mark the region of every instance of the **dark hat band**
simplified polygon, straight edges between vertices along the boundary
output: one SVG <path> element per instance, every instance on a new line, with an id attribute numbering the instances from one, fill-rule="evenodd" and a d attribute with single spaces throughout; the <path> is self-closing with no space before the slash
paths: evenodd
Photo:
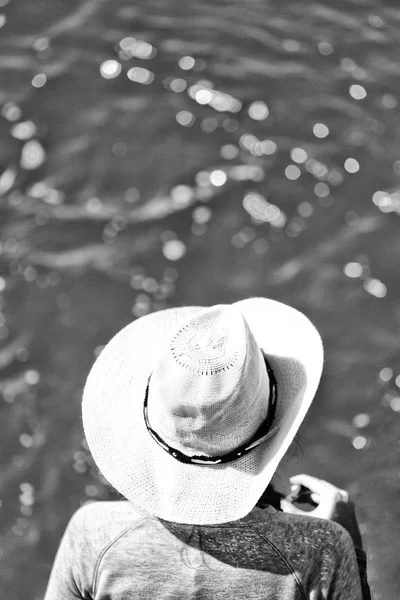
<path id="1" fill-rule="evenodd" d="M 265 363 L 269 379 L 269 404 L 268 413 L 266 418 L 250 441 L 236 449 L 224 455 L 211 457 L 203 455 L 197 455 L 189 456 L 183 453 L 179 450 L 168 445 L 151 427 L 148 418 L 148 398 L 149 386 L 151 375 L 148 380 L 145 394 L 143 414 L 147 429 L 152 438 L 167 452 L 174 458 L 180 462 L 188 464 L 206 465 L 210 466 L 230 462 L 242 457 L 261 444 L 269 435 L 273 431 L 272 426 L 275 417 L 277 400 L 277 381 L 273 369 L 264 355 Z"/>

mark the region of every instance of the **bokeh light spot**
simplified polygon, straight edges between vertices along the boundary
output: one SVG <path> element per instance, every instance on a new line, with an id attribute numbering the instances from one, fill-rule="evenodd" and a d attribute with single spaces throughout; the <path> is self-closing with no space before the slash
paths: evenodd
<path id="1" fill-rule="evenodd" d="M 261 101 L 256 101 L 251 104 L 248 110 L 248 113 L 251 118 L 255 120 L 263 120 L 267 118 L 269 114 L 269 110 L 268 107 L 265 102 Z"/>
<path id="2" fill-rule="evenodd" d="M 169 85 L 170 85 L 170 89 L 176 93 L 179 93 L 184 91 L 187 87 L 187 83 L 184 79 L 180 78 L 176 78 L 171 81 Z"/>
<path id="3" fill-rule="evenodd" d="M 357 436 L 352 440 L 352 444 L 355 449 L 360 450 L 366 447 L 367 441 L 365 437 L 363 436 Z"/>
<path id="4" fill-rule="evenodd" d="M 21 167 L 28 170 L 32 170 L 37 168 L 41 166 L 46 159 L 46 155 L 45 151 L 39 142 L 35 140 L 31 140 L 25 144 L 22 150 L 20 162 Z"/>
<path id="5" fill-rule="evenodd" d="M 266 155 L 271 155 L 275 153 L 277 149 L 277 147 L 276 143 L 271 140 L 266 139 L 268 140 L 259 141 L 261 152 Z"/>
<path id="6" fill-rule="evenodd" d="M 182 70 L 188 70 L 192 69 L 195 65 L 195 60 L 193 57 L 189 56 L 184 56 L 180 58 L 178 62 L 179 66 Z"/>
<path id="7" fill-rule="evenodd" d="M 349 89 L 349 93 L 351 97 L 357 100 L 361 100 L 365 98 L 367 95 L 367 93 L 364 87 L 358 84 L 352 84 Z"/>
<path id="8" fill-rule="evenodd" d="M 360 413 L 353 418 L 353 425 L 358 428 L 362 428 L 367 427 L 370 423 L 371 419 L 369 415 L 365 413 Z"/>
<path id="9" fill-rule="evenodd" d="M 297 210 L 298 213 L 301 217 L 306 218 L 312 216 L 314 209 L 313 205 L 309 202 L 307 201 L 303 201 L 298 205 Z"/>
<path id="10" fill-rule="evenodd" d="M 329 134 L 329 129 L 325 124 L 321 123 L 316 123 L 313 127 L 313 132 L 315 136 L 322 139 L 323 138 L 327 137 Z"/>
<path id="11" fill-rule="evenodd" d="M 202 206 L 196 208 L 193 212 L 193 218 L 194 222 L 200 224 L 204 224 L 208 222 L 211 218 L 212 214 L 211 210 L 208 207 Z"/>
<path id="12" fill-rule="evenodd" d="M 42 87 L 46 84 L 47 80 L 47 78 L 45 74 L 41 73 L 42 74 L 37 74 L 37 75 L 33 77 L 32 82 L 31 82 L 33 87 L 37 88 L 41 88 Z"/>
<path id="13" fill-rule="evenodd" d="M 210 173 L 210 180 L 211 184 L 218 187 L 223 185 L 225 184 L 227 180 L 227 176 L 225 172 L 221 170 L 215 170 Z"/>
<path id="14" fill-rule="evenodd" d="M 32 137 L 36 134 L 36 128 L 35 124 L 31 121 L 26 121 L 15 124 L 12 128 L 11 131 L 12 136 L 17 139 L 22 140 L 27 140 Z"/>
<path id="15" fill-rule="evenodd" d="M 32 369 L 25 372 L 25 380 L 28 385 L 37 385 L 40 380 L 40 375 L 38 371 Z"/>
<path id="16" fill-rule="evenodd" d="M 116 77 L 120 74 L 122 69 L 121 65 L 118 61 L 114 60 L 107 60 L 100 65 L 100 72 L 103 78 L 107 79 L 111 79 Z"/>
<path id="17" fill-rule="evenodd" d="M 1 109 L 1 113 L 3 117 L 9 121 L 14 121 L 18 120 L 21 116 L 22 112 L 19 106 L 12 102 L 7 102 Z"/>
<path id="18" fill-rule="evenodd" d="M 392 379 L 393 375 L 393 370 L 389 367 L 385 367 L 380 371 L 379 376 L 382 381 L 386 383 L 390 381 Z"/>
<path id="19" fill-rule="evenodd" d="M 295 165 L 288 165 L 285 170 L 285 175 L 287 179 L 292 180 L 296 180 L 301 176 L 301 172 L 299 168 Z"/>
<path id="20" fill-rule="evenodd" d="M 387 293 L 387 289 L 386 285 L 379 280 L 375 278 L 368 278 L 364 283 L 364 287 L 366 291 L 377 298 L 381 298 L 385 297 Z"/>
<path id="21" fill-rule="evenodd" d="M 292 39 L 285 39 L 282 44 L 285 51 L 290 52 L 297 52 L 299 51 L 301 47 L 300 43 L 296 40 Z"/>
<path id="22" fill-rule="evenodd" d="M 335 51 L 334 50 L 333 46 L 329 43 L 325 41 L 321 41 L 320 43 L 319 41 L 317 48 L 321 55 L 327 56 L 333 53 Z"/>
<path id="23" fill-rule="evenodd" d="M 174 239 L 169 240 L 164 243 L 162 251 L 164 255 L 167 259 L 172 261 L 176 261 L 182 258 L 186 252 L 186 245 L 182 241 Z"/>
<path id="24" fill-rule="evenodd" d="M 395 109 L 398 105 L 398 101 L 394 95 L 390 94 L 384 94 L 381 99 L 381 103 L 384 108 L 390 110 Z"/>
<path id="25" fill-rule="evenodd" d="M 352 158 L 347 158 L 344 164 L 344 167 L 347 172 L 351 173 L 355 173 L 359 171 L 360 167 L 360 165 L 356 159 Z"/>
<path id="26" fill-rule="evenodd" d="M 391 399 L 390 403 L 390 407 L 393 411 L 398 412 L 400 412 L 400 397 L 395 397 Z"/>
<path id="27" fill-rule="evenodd" d="M 290 153 L 291 159 L 295 162 L 299 164 L 306 162 L 308 158 L 308 154 L 307 153 L 304 149 L 300 148 L 293 148 Z"/>
<path id="28" fill-rule="evenodd" d="M 151 84 L 154 80 L 154 73 L 153 73 L 147 69 L 140 67 L 133 67 L 127 71 L 127 76 L 131 81 L 145 85 Z"/>
<path id="29" fill-rule="evenodd" d="M 220 150 L 221 157 L 227 160 L 230 160 L 236 158 L 239 154 L 239 150 L 236 145 L 231 144 L 227 144 L 223 146 L 222 146 Z"/>
<path id="30" fill-rule="evenodd" d="M 323 198 L 328 196 L 330 192 L 330 188 L 327 184 L 323 182 L 320 182 L 315 185 L 314 191 L 316 195 L 320 198 Z"/>
<path id="31" fill-rule="evenodd" d="M 171 189 L 170 195 L 175 205 L 179 207 L 183 207 L 188 206 L 191 202 L 193 198 L 193 192 L 192 188 L 186 185 L 178 185 Z"/>
<path id="32" fill-rule="evenodd" d="M 204 105 L 209 104 L 212 99 L 213 96 L 211 90 L 205 89 L 204 88 L 199 90 L 195 93 L 195 99 L 199 104 Z"/>
<path id="33" fill-rule="evenodd" d="M 354 278 L 358 278 L 362 276 L 363 272 L 363 267 L 360 263 L 356 262 L 348 262 L 344 267 L 344 273 L 347 277 Z"/>
<path id="34" fill-rule="evenodd" d="M 181 125 L 187 127 L 189 127 L 193 125 L 195 121 L 195 117 L 191 112 L 184 110 L 177 113 L 176 118 L 177 122 Z"/>

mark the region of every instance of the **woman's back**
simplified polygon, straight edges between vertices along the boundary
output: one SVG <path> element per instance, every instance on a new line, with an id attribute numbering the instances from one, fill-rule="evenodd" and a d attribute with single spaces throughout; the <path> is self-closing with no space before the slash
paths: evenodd
<path id="1" fill-rule="evenodd" d="M 332 599 L 360 600 L 362 596 L 354 546 L 348 533 L 339 525 L 331 521 L 283 513 L 270 506 L 263 509 L 257 507 L 242 519 L 219 525 L 185 525 L 168 522 L 136 512 L 128 501 L 94 503 L 81 508 L 72 518 L 60 546 L 46 595 L 46 600 L 68 600 L 78 598 L 98 600 L 139 600 L 152 598 L 165 599 L 260 600 L 266 597 L 270 600 Z"/>

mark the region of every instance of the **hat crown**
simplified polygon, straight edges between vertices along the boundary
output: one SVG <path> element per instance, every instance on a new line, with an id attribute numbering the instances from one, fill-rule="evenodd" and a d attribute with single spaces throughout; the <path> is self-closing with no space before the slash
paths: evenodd
<path id="1" fill-rule="evenodd" d="M 217 305 L 200 311 L 182 325 L 170 339 L 154 366 L 149 385 L 148 414 L 150 425 L 167 444 L 189 455 L 218 456 L 234 450 L 250 440 L 265 418 L 268 410 L 269 380 L 262 354 L 241 312 L 236 307 Z"/>

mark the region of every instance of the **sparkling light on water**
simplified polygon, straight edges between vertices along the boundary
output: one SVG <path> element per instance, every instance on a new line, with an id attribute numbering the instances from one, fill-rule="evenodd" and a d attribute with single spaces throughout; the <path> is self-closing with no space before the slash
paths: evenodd
<path id="1" fill-rule="evenodd" d="M 365 413 L 360 413 L 353 418 L 353 425 L 358 428 L 362 428 L 367 427 L 370 423 L 371 419 L 369 415 Z"/>
<path id="2" fill-rule="evenodd" d="M 208 222 L 211 218 L 212 214 L 211 210 L 207 207 L 205 206 L 201 206 L 196 208 L 193 212 L 193 219 L 196 223 L 200 224 L 204 224 Z"/>
<path id="3" fill-rule="evenodd" d="M 162 250 L 164 255 L 167 259 L 172 261 L 176 261 L 182 258 L 186 252 L 186 245 L 181 240 L 171 239 L 166 242 L 163 246 Z"/>
<path id="4" fill-rule="evenodd" d="M 345 170 L 350 173 L 355 173 L 359 171 L 360 167 L 360 165 L 356 159 L 352 158 L 347 158 L 344 164 L 344 166 Z"/>
<path id="5" fill-rule="evenodd" d="M 235 113 L 241 110 L 242 104 L 239 100 L 228 94 L 212 89 L 211 83 L 207 81 L 208 82 L 199 82 L 192 86 L 188 90 L 188 95 L 198 103 L 203 105 L 207 104 L 219 112 L 231 112 Z"/>
<path id="6" fill-rule="evenodd" d="M 285 170 L 285 175 L 287 179 L 292 180 L 296 180 L 301 176 L 301 172 L 299 168 L 295 165 L 288 165 Z"/>
<path id="7" fill-rule="evenodd" d="M 366 291 L 377 298 L 381 298 L 385 297 L 387 293 L 387 289 L 386 285 L 379 280 L 375 278 L 368 278 L 364 283 L 364 287 Z"/>
<path id="8" fill-rule="evenodd" d="M 229 169 L 229 177 L 234 180 L 239 181 L 244 181 L 248 180 L 257 182 L 262 181 L 265 176 L 265 172 L 263 168 L 257 165 L 238 165 Z"/>
<path id="9" fill-rule="evenodd" d="M 16 175 L 17 175 L 16 171 L 14 168 L 10 167 L 4 171 L 0 177 L 0 195 L 4 194 L 9 191 L 12 187 L 16 179 Z"/>
<path id="10" fill-rule="evenodd" d="M 334 52 L 334 48 L 333 47 L 330 43 L 323 41 L 321 42 L 319 42 L 317 47 L 319 52 L 323 55 L 326 56 L 327 56 L 333 53 Z"/>
<path id="11" fill-rule="evenodd" d="M 184 110 L 177 113 L 176 118 L 177 122 L 181 125 L 187 127 L 189 127 L 193 125 L 195 121 L 195 117 L 191 112 Z"/>
<path id="12" fill-rule="evenodd" d="M 330 194 L 330 190 L 329 186 L 326 183 L 320 182 L 315 185 L 314 191 L 316 195 L 320 198 L 322 198 L 326 197 Z"/>
<path id="13" fill-rule="evenodd" d="M 324 178 L 327 174 L 328 173 L 328 169 L 326 165 L 314 159 L 308 159 L 305 164 L 306 170 L 313 175 L 318 178 Z"/>
<path id="14" fill-rule="evenodd" d="M 302 217 L 307 218 L 313 215 L 314 209 L 313 205 L 309 202 L 307 201 L 303 201 L 298 205 L 297 210 L 298 214 Z"/>
<path id="15" fill-rule="evenodd" d="M 25 144 L 22 150 L 20 162 L 22 168 L 29 170 L 35 169 L 41 166 L 46 159 L 46 155 L 45 151 L 39 142 L 35 140 L 31 140 Z"/>
<path id="16" fill-rule="evenodd" d="M 364 87 L 358 84 L 352 84 L 349 89 L 349 93 L 351 97 L 357 100 L 361 100 L 365 98 L 367 95 L 367 93 Z"/>
<path id="17" fill-rule="evenodd" d="M 36 134 L 36 128 L 35 124 L 31 121 L 25 121 L 17 124 L 12 127 L 11 132 L 12 136 L 17 139 L 22 140 L 26 140 L 32 137 Z"/>
<path id="18" fill-rule="evenodd" d="M 400 199 L 387 193 L 383 191 L 378 191 L 373 194 L 372 201 L 382 212 L 387 213 L 395 211 L 400 211 Z"/>
<path id="19" fill-rule="evenodd" d="M 313 132 L 315 136 L 322 139 L 323 138 L 327 137 L 329 134 L 329 129 L 325 124 L 321 123 L 316 123 L 313 128 Z"/>
<path id="20" fill-rule="evenodd" d="M 176 93 L 180 93 L 186 90 L 187 86 L 187 82 L 183 79 L 181 78 L 177 78 L 175 79 L 174 79 L 169 83 L 170 89 Z"/>
<path id="21" fill-rule="evenodd" d="M 175 205 L 181 207 L 188 206 L 191 202 L 193 198 L 193 189 L 186 185 L 178 185 L 171 189 L 170 195 Z"/>
<path id="22" fill-rule="evenodd" d="M 250 151 L 255 148 L 255 147 L 259 141 L 257 137 L 251 134 L 244 134 L 239 138 L 239 143 L 242 147 L 242 148 L 246 149 Z"/>
<path id="23" fill-rule="evenodd" d="M 213 96 L 211 90 L 206 89 L 202 88 L 204 89 L 199 89 L 195 94 L 195 99 L 198 103 L 203 105 L 208 104 L 211 102 Z"/>
<path id="24" fill-rule="evenodd" d="M 390 381 L 392 379 L 393 375 L 393 370 L 389 367 L 385 367 L 380 371 L 379 376 L 382 381 L 386 383 Z"/>
<path id="25" fill-rule="evenodd" d="M 239 154 L 239 150 L 236 145 L 231 144 L 227 144 L 223 146 L 222 146 L 220 150 L 221 157 L 227 160 L 230 160 L 236 158 Z"/>
<path id="26" fill-rule="evenodd" d="M 138 40 L 132 37 L 127 37 L 121 40 L 119 44 L 126 56 L 126 58 L 133 57 L 145 60 L 154 58 L 156 56 L 157 52 L 156 48 L 149 43 L 143 40 Z"/>
<path id="27" fill-rule="evenodd" d="M 38 52 L 44 52 L 49 49 L 50 45 L 50 41 L 49 38 L 45 37 L 39 37 L 34 41 L 33 46 L 34 50 Z"/>
<path id="28" fill-rule="evenodd" d="M 273 154 L 277 151 L 277 147 L 276 143 L 271 140 L 262 140 L 264 141 L 260 141 L 260 146 L 262 153 L 266 155 L 271 155 Z"/>
<path id="29" fill-rule="evenodd" d="M 300 148 L 293 148 L 290 153 L 291 159 L 295 162 L 299 164 L 306 162 L 308 158 L 308 154 L 307 153 L 304 149 Z"/>
<path id="30" fill-rule="evenodd" d="M 200 125 L 202 130 L 206 133 L 211 133 L 215 131 L 217 129 L 218 125 L 218 120 L 214 117 L 208 117 L 202 120 Z"/>
<path id="31" fill-rule="evenodd" d="M 356 436 L 352 441 L 353 447 L 358 450 L 365 448 L 367 441 L 365 437 L 363 436 Z"/>
<path id="32" fill-rule="evenodd" d="M 278 207 L 268 202 L 266 198 L 257 192 L 248 192 L 243 199 L 243 207 L 250 215 L 255 220 L 272 224 L 277 227 L 283 227 L 286 221 L 285 215 L 282 212 Z"/>
<path id="33" fill-rule="evenodd" d="M 369 15 L 368 20 L 368 21 L 371 26 L 371 27 L 378 28 L 383 28 L 387 26 L 387 23 L 380 16 L 376 15 Z"/>
<path id="34" fill-rule="evenodd" d="M 345 275 L 351 278 L 358 278 L 362 276 L 363 272 L 363 267 L 360 263 L 356 262 L 350 262 L 345 265 L 343 270 Z"/>
<path id="35" fill-rule="evenodd" d="M 398 106 L 398 101 L 394 95 L 390 94 L 384 94 L 381 99 L 382 106 L 390 111 Z"/>
<path id="36" fill-rule="evenodd" d="M 400 397 L 395 397 L 390 400 L 390 407 L 393 411 L 398 412 L 400 412 Z"/>
<path id="37" fill-rule="evenodd" d="M 140 67 L 134 67 L 129 69 L 127 73 L 128 78 L 132 81 L 140 84 L 147 85 L 151 84 L 154 80 L 154 73 L 153 73 L 147 69 Z"/>
<path id="38" fill-rule="evenodd" d="M 282 43 L 284 50 L 288 52 L 297 52 L 299 51 L 301 47 L 300 43 L 296 40 L 292 39 L 284 39 Z"/>
<path id="39" fill-rule="evenodd" d="M 8 102 L 2 107 L 1 112 L 2 116 L 9 121 L 14 121 L 18 120 L 21 116 L 22 112 L 19 106 L 12 102 Z"/>
<path id="40" fill-rule="evenodd" d="M 182 70 L 188 70 L 192 69 L 195 65 L 195 60 L 193 57 L 189 56 L 184 56 L 180 58 L 178 62 L 179 66 Z"/>
<path id="41" fill-rule="evenodd" d="M 210 180 L 211 184 L 218 187 L 223 185 L 225 184 L 227 180 L 227 176 L 225 172 L 221 170 L 215 170 L 210 173 Z"/>
<path id="42" fill-rule="evenodd" d="M 40 375 L 38 371 L 32 369 L 25 372 L 25 380 L 28 385 L 36 385 L 40 380 Z"/>
<path id="43" fill-rule="evenodd" d="M 267 118 L 269 114 L 269 110 L 268 107 L 265 102 L 261 101 L 256 101 L 251 104 L 248 110 L 249 115 L 252 119 L 257 120 L 263 120 Z"/>
<path id="44" fill-rule="evenodd" d="M 40 88 L 44 86 L 46 84 L 47 80 L 47 78 L 45 74 L 41 73 L 42 74 L 37 74 L 32 80 L 32 86 L 36 88 Z"/>
<path id="45" fill-rule="evenodd" d="M 100 65 L 100 73 L 103 78 L 108 79 L 116 78 L 120 74 L 122 69 L 121 65 L 118 61 L 114 60 L 107 60 Z"/>

